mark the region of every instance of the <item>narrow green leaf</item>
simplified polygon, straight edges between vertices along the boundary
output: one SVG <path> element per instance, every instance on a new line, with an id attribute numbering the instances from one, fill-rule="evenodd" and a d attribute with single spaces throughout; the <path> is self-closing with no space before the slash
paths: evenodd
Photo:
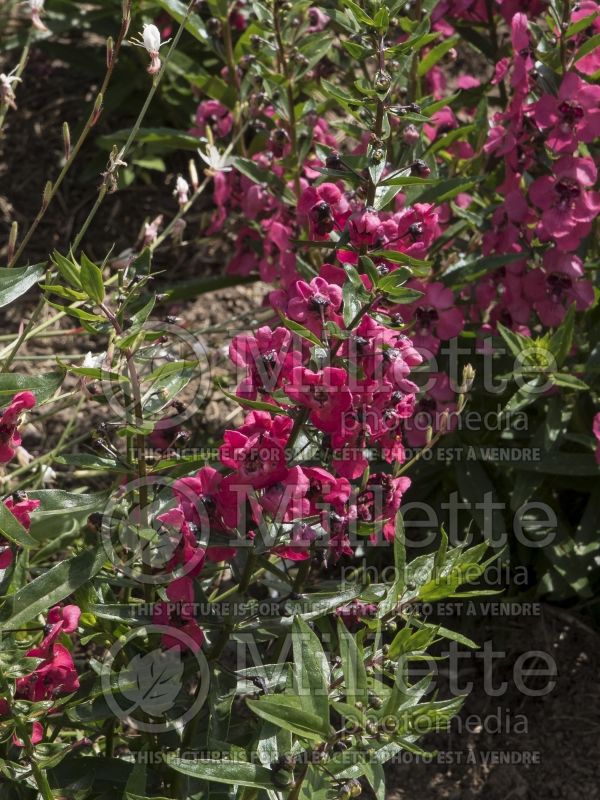
<path id="1" fill-rule="evenodd" d="M 23 588 L 7 598 L 0 609 L 0 631 L 12 628 L 19 628 L 41 613 L 65 599 L 99 572 L 107 557 L 104 548 L 82 553 L 58 564 L 45 572 Z"/>
<path id="2" fill-rule="evenodd" d="M 45 275 L 45 264 L 42 263 L 20 268 L 4 268 L 0 269 L 0 307 L 6 306 L 24 294 Z"/>

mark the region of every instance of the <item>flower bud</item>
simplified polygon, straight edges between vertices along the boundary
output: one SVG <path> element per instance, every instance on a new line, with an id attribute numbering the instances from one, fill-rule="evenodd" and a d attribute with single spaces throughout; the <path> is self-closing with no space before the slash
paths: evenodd
<path id="1" fill-rule="evenodd" d="M 419 177 L 427 177 L 430 175 L 431 171 L 430 167 L 421 159 L 417 159 L 412 163 L 411 168 L 411 175 Z"/>
<path id="2" fill-rule="evenodd" d="M 406 144 L 412 145 L 419 141 L 420 136 L 418 130 L 414 124 L 408 124 L 404 129 L 402 136 L 403 140 Z"/>

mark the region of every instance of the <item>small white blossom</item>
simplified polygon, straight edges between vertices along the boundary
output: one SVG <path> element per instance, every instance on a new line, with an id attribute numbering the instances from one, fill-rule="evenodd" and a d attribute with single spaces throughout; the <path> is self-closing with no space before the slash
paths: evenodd
<path id="1" fill-rule="evenodd" d="M 231 171 L 232 169 L 233 160 L 228 153 L 220 153 L 219 151 L 213 144 L 207 143 L 203 152 L 200 148 L 198 151 L 200 156 L 204 162 L 208 165 L 209 169 L 215 172 L 224 172 Z"/>
<path id="2" fill-rule="evenodd" d="M 27 4 L 32 24 L 36 29 L 45 32 L 48 30 L 42 21 L 41 16 L 44 11 L 44 4 L 45 0 L 28 0 Z"/>
<path id="3" fill-rule="evenodd" d="M 176 187 L 173 193 L 177 198 L 180 206 L 184 205 L 188 202 L 189 198 L 189 183 L 182 176 L 178 176 L 176 183 Z"/>
<path id="4" fill-rule="evenodd" d="M 156 25 L 152 24 L 144 24 L 143 30 L 140 35 L 142 39 L 131 39 L 132 43 L 138 46 L 144 47 L 150 56 L 151 60 L 148 70 L 149 74 L 155 75 L 160 70 L 161 64 L 159 53 L 160 47 L 167 43 L 169 40 L 161 42 L 160 32 Z"/>
<path id="5" fill-rule="evenodd" d="M 51 467 L 47 465 L 41 464 L 39 468 L 40 469 L 41 477 L 42 484 L 47 485 L 53 484 L 57 478 L 57 474 Z"/>
<path id="6" fill-rule="evenodd" d="M 8 74 L 0 73 L 0 105 L 4 104 L 13 109 L 16 109 L 15 96 L 12 86 L 14 84 L 21 81 L 21 79 L 15 75 L 14 76 L 14 71 Z"/>
<path id="7" fill-rule="evenodd" d="M 106 357 L 106 352 L 102 352 L 98 354 L 95 354 L 90 351 L 88 351 L 84 358 L 82 365 L 85 368 L 101 369 L 103 365 Z"/>

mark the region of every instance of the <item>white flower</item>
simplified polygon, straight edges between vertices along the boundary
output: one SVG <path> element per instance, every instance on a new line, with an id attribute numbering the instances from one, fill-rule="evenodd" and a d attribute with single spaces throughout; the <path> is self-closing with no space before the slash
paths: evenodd
<path id="1" fill-rule="evenodd" d="M 160 30 L 153 24 L 144 24 L 143 30 L 140 35 L 142 39 L 131 39 L 132 43 L 138 46 L 144 47 L 150 56 L 151 60 L 148 70 L 149 74 L 153 75 L 158 73 L 161 67 L 161 62 L 159 56 L 159 48 L 171 40 L 161 41 Z"/>
<path id="2" fill-rule="evenodd" d="M 57 478 L 57 474 L 49 465 L 40 464 L 40 470 L 42 483 L 46 486 L 55 482 Z"/>
<path id="3" fill-rule="evenodd" d="M 3 104 L 13 109 L 16 109 L 15 96 L 12 84 L 22 81 L 21 79 L 15 75 L 14 76 L 14 69 L 10 74 L 0 73 L 0 105 Z"/>
<path id="4" fill-rule="evenodd" d="M 98 369 L 102 368 L 105 361 L 106 356 L 106 352 L 102 352 L 98 354 L 94 354 L 90 351 L 88 351 L 84 358 L 82 365 L 85 368 L 89 368 Z"/>
<path id="5" fill-rule="evenodd" d="M 177 198 L 180 205 L 184 205 L 188 202 L 189 198 L 189 184 L 186 179 L 181 176 L 178 176 L 175 189 L 173 193 Z"/>
<path id="6" fill-rule="evenodd" d="M 151 56 L 157 54 L 161 46 L 161 39 L 159 30 L 154 24 L 145 24 L 143 30 L 142 36 L 143 40 L 143 45 Z"/>
<path id="7" fill-rule="evenodd" d="M 221 153 L 219 151 L 213 144 L 207 143 L 203 152 L 200 148 L 198 151 L 200 156 L 212 171 L 217 172 L 224 172 L 232 170 L 233 159 L 229 155 L 227 152 Z"/>
<path id="8" fill-rule="evenodd" d="M 28 0 L 28 7 L 33 27 L 34 27 L 38 30 L 46 32 L 48 30 L 41 20 L 41 15 L 44 11 L 44 4 L 45 0 Z"/>

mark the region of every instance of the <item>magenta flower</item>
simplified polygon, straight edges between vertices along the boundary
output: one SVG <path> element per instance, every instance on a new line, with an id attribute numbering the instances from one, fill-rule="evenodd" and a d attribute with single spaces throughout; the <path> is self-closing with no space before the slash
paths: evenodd
<path id="1" fill-rule="evenodd" d="M 572 153 L 580 141 L 591 142 L 600 135 L 600 86 L 588 84 L 574 73 L 567 73 L 564 77 L 557 97 L 545 94 L 532 106 L 533 116 L 539 127 L 546 131 L 548 145 L 555 153 Z"/>
<path id="2" fill-rule="evenodd" d="M 330 18 L 324 11 L 317 7 L 314 6 L 309 8 L 307 14 L 309 23 L 309 27 L 307 28 L 307 32 L 310 33 L 318 32 L 324 29 L 327 25 Z"/>
<path id="3" fill-rule="evenodd" d="M 195 593 L 193 580 L 187 576 L 174 580 L 167 588 L 166 592 L 169 603 L 160 602 L 155 604 L 153 610 L 153 624 L 173 628 L 174 634 L 164 633 L 161 638 L 163 646 L 167 649 L 189 650 L 196 652 L 201 649 L 205 639 L 203 631 L 195 619 Z M 187 639 L 176 634 L 177 630 L 189 637 L 191 644 L 187 644 Z"/>
<path id="4" fill-rule="evenodd" d="M 436 373 L 429 376 L 433 384 L 423 397 L 416 404 L 414 416 L 405 421 L 404 429 L 406 438 L 411 447 L 425 447 L 427 436 L 427 430 L 430 426 L 435 435 L 445 424 L 445 430 L 453 430 L 457 425 L 455 393 L 451 387 L 448 376 L 444 373 Z M 446 411 L 449 415 L 446 420 Z"/>
<path id="5" fill-rule="evenodd" d="M 324 278 L 318 276 L 308 283 L 301 280 L 294 284 L 295 295 L 289 299 L 286 310 L 289 317 L 300 323 L 318 336 L 322 334 L 324 323 L 330 319 L 340 325 L 344 324 L 341 317 L 338 313 L 342 303 L 342 290 L 339 285 L 327 282 Z"/>
<path id="6" fill-rule="evenodd" d="M 383 238 L 381 229 L 382 221 L 377 213 L 368 211 L 359 211 L 351 215 L 348 221 L 348 227 L 350 242 L 356 247 L 371 247 L 377 244 L 383 244 Z"/>
<path id="7" fill-rule="evenodd" d="M 46 657 L 60 634 L 67 634 L 72 633 L 77 630 L 81 613 L 81 609 L 75 605 L 69 605 L 62 607 L 57 605 L 49 610 L 47 617 L 47 625 L 50 629 L 42 641 L 35 649 L 35 655 L 42 657 Z"/>
<path id="8" fill-rule="evenodd" d="M 267 433 L 263 432 L 258 432 L 248 436 L 240 431 L 226 430 L 224 436 L 224 442 L 219 451 L 220 460 L 226 466 L 236 470 L 239 483 L 250 485 L 256 489 L 264 488 L 284 479 L 287 473 L 284 449 L 279 441 Z"/>
<path id="9" fill-rule="evenodd" d="M 577 50 L 590 38 L 600 33 L 600 6 L 593 0 L 583 0 L 573 6 L 570 17 L 571 23 L 575 23 L 582 19 L 596 14 L 596 17 L 591 20 L 587 28 L 583 31 L 576 35 L 573 39 Z M 581 58 L 577 60 L 576 67 L 580 72 L 591 76 L 600 70 L 600 48 L 596 46 L 591 51 Z"/>
<path id="10" fill-rule="evenodd" d="M 374 473 L 370 475 L 364 490 L 357 496 L 357 516 L 359 520 L 369 523 L 381 522 L 385 540 L 392 541 L 395 535 L 395 519 L 400 506 L 403 494 L 407 491 L 411 484 L 410 478 L 406 477 L 394 478 L 386 473 Z"/>
<path id="11" fill-rule="evenodd" d="M 239 383 L 236 395 L 256 400 L 258 392 L 262 395 L 270 395 L 281 385 L 281 381 L 290 376 L 292 369 L 300 363 L 301 353 L 291 348 L 292 340 L 291 333 L 281 326 L 273 330 L 266 325 L 257 330 L 255 335 L 249 334 L 240 334 L 233 339 L 229 348 L 229 355 L 234 364 L 247 369 L 247 376 Z"/>
<path id="12" fill-rule="evenodd" d="M 260 498 L 260 504 L 278 524 L 292 522 L 309 514 L 310 504 L 306 496 L 310 487 L 309 479 L 298 465 L 291 468 L 283 480 L 269 487 Z"/>
<path id="13" fill-rule="evenodd" d="M 28 390 L 15 394 L 10 404 L 0 417 L 0 463 L 7 463 L 13 458 L 16 448 L 21 445 L 22 440 L 18 430 L 21 413 L 34 407 L 36 400 L 34 394 Z"/>
<path id="14" fill-rule="evenodd" d="M 540 238 L 545 241 L 553 239 L 559 249 L 568 251 L 576 248 L 580 240 L 589 233 L 592 221 L 600 209 L 600 194 L 589 189 L 595 184 L 597 176 L 596 166 L 591 158 L 574 158 L 570 156 L 564 156 L 553 165 L 554 174 L 536 179 L 529 188 L 529 195 L 533 203 L 542 210 L 541 220 L 538 227 Z"/>
<path id="15" fill-rule="evenodd" d="M 328 238 L 329 233 L 333 230 L 335 226 L 342 227 L 349 213 L 349 205 L 342 190 L 334 183 L 325 182 L 317 186 L 309 186 L 303 191 L 298 203 L 298 216 L 308 221 L 312 235 L 318 238 Z"/>
<path id="16" fill-rule="evenodd" d="M 27 657 L 44 657 L 42 663 L 31 673 L 16 680 L 16 697 L 35 702 L 53 699 L 63 694 L 69 694 L 79 689 L 79 680 L 71 654 L 63 645 L 55 643 L 46 655 L 37 648 L 33 648 L 27 652 Z"/>
<path id="17" fill-rule="evenodd" d="M 322 431 L 332 433 L 338 431 L 341 425 L 344 412 L 348 410 L 352 403 L 352 396 L 348 387 L 348 375 L 345 369 L 328 367 L 317 373 L 303 367 L 296 367 L 292 373 L 292 382 L 286 386 L 286 392 L 291 399 L 304 406 L 310 410 L 310 419 L 313 424 Z"/>
<path id="18" fill-rule="evenodd" d="M 222 138 L 229 134 L 233 126 L 233 118 L 231 112 L 223 104 L 216 100 L 205 100 L 197 107 L 196 114 L 196 123 L 198 127 L 192 130 L 192 133 L 200 136 L 204 136 L 206 131 L 207 124 L 215 134 Z"/>
<path id="19" fill-rule="evenodd" d="M 30 514 L 39 507 L 41 501 L 37 500 L 28 499 L 25 494 L 21 492 L 14 495 L 6 499 L 4 504 L 11 512 L 25 529 L 29 530 L 31 523 Z M 8 568 L 12 562 L 13 558 L 12 550 L 8 544 L 3 544 L 3 540 L 0 537 L 0 570 Z"/>
<path id="20" fill-rule="evenodd" d="M 553 249 L 544 254 L 544 268 L 531 270 L 525 277 L 523 283 L 525 295 L 533 305 L 543 325 L 550 327 L 556 327 L 561 323 L 569 306 L 574 303 L 578 311 L 583 311 L 593 303 L 594 291 L 592 282 L 585 279 L 582 261 L 575 255 Z"/>
<path id="21" fill-rule="evenodd" d="M 464 318 L 462 313 L 456 306 L 452 290 L 446 287 L 440 282 L 434 282 L 427 285 L 417 280 L 410 280 L 406 286 L 423 292 L 423 296 L 412 304 L 398 306 L 395 310 L 403 316 L 414 320 L 414 333 L 411 339 L 416 347 L 434 355 L 439 351 L 440 340 L 448 340 L 458 335 L 464 327 Z"/>

